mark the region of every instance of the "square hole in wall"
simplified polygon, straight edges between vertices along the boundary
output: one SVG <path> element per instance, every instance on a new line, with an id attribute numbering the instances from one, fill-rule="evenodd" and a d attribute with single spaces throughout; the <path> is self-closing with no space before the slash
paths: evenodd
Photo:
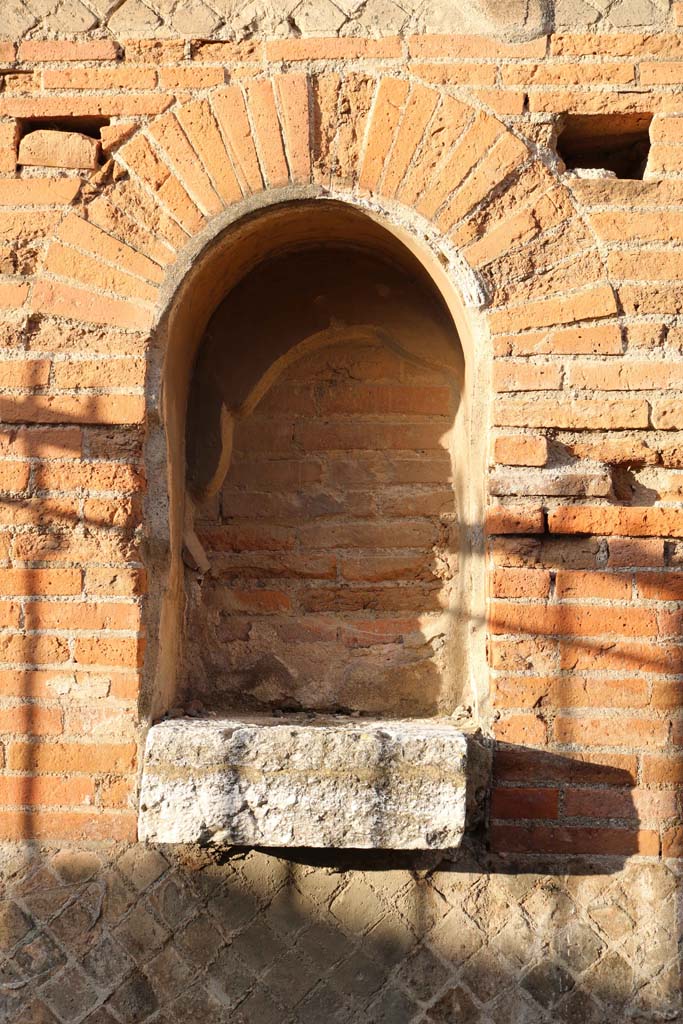
<path id="1" fill-rule="evenodd" d="M 650 146 L 649 130 L 653 114 L 638 112 L 625 114 L 589 115 L 567 114 L 557 141 L 557 152 L 568 170 L 585 169 L 600 169 L 613 172 L 620 179 L 642 179 L 647 163 Z"/>

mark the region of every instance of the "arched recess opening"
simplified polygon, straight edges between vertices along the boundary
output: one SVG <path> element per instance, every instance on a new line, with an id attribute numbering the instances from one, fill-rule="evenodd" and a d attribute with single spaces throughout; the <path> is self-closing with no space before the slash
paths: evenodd
<path id="1" fill-rule="evenodd" d="M 381 216 L 336 200 L 302 199 L 257 210 L 239 219 L 193 263 L 174 299 L 160 336 L 162 413 L 166 452 L 152 446 L 153 481 L 169 503 L 155 502 L 163 586 L 157 595 L 159 636 L 146 704 L 151 717 L 196 698 L 213 711 L 340 710 L 373 715 L 432 716 L 479 704 L 483 679 L 481 502 L 483 491 L 485 426 L 481 360 L 474 360 L 468 317 L 439 259 Z"/>

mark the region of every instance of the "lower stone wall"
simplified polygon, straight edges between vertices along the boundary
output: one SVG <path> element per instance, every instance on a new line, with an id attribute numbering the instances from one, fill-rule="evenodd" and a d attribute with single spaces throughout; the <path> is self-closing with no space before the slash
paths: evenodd
<path id="1" fill-rule="evenodd" d="M 8 844 L 0 848 L 0 1020 L 9 1024 L 182 1024 L 193 1020 L 214 1024 L 370 1024 L 602 1024 L 683 1020 L 677 954 L 681 879 L 667 864 L 639 861 L 528 863 L 485 862 L 466 850 L 450 861 L 434 855 L 337 855 L 337 861 L 315 864 L 313 851 L 290 851 L 288 858 L 254 851 L 218 855 L 195 848 L 176 850 L 114 844 L 53 848 Z"/>

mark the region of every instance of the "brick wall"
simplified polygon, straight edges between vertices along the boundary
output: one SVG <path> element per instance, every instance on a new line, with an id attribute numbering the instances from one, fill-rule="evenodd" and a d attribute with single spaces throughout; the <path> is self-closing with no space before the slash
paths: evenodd
<path id="1" fill-rule="evenodd" d="M 510 45 L 470 36 L 225 43 L 53 41 L 1 44 L 7 69 L 0 98 L 3 376 L 2 634 L 3 826 L 8 836 L 134 835 L 136 698 L 145 645 L 140 616 L 145 585 L 145 357 L 148 333 L 167 300 L 161 289 L 184 248 L 224 210 L 254 192 L 311 180 L 350 200 L 364 196 L 395 217 L 458 253 L 487 299 L 478 314 L 477 358 L 493 358 L 489 532 L 492 717 L 483 721 L 507 747 L 498 762 L 492 836 L 498 849 L 676 854 L 681 841 L 676 792 L 679 752 L 679 545 L 680 301 L 677 232 L 680 202 L 677 78 L 683 35 L 573 35 Z M 557 113 L 653 111 L 652 144 L 644 181 L 564 177 L 553 150 Z M 17 137 L 61 115 L 84 120 L 59 125 L 101 137 L 102 162 L 90 170 L 56 170 L 48 138 L 40 163 L 15 169 Z M 573 762 L 598 766 L 577 777 Z"/>
<path id="2" fill-rule="evenodd" d="M 0 726 L 1 948 L 7 955 L 0 1006 L 10 1021 L 131 1021 L 231 1013 L 240 1001 L 243 1019 L 307 1021 L 343 993 L 339 1020 L 440 1022 L 468 1012 L 471 1021 L 558 1020 L 676 1019 L 680 1011 L 676 925 L 677 879 L 662 860 L 681 856 L 681 468 L 682 302 L 679 237 L 683 214 L 683 19 L 679 3 L 662 31 L 555 34 L 517 43 L 470 35 L 208 40 L 93 37 L 0 42 Z M 492 385 L 478 396 L 487 428 L 488 678 L 480 678 L 476 723 L 497 739 L 489 821 L 472 850 L 431 881 L 432 862 L 418 881 L 396 860 L 383 873 L 307 865 L 286 875 L 260 854 L 234 865 L 196 864 L 134 846 L 137 773 L 156 655 L 160 556 L 153 526 L 160 485 L 158 346 L 190 262 L 257 200 L 324 194 L 365 209 L 405 233 L 465 299 L 458 324 L 470 368 L 482 366 Z M 566 176 L 554 148 L 565 114 L 653 114 L 644 181 Z M 251 422 L 245 419 L 221 503 L 205 510 L 199 531 L 226 531 L 239 506 Z M 360 589 L 423 596 L 414 575 L 375 587 L 377 566 L 365 558 L 356 583 L 352 551 L 342 569 L 339 600 L 352 601 Z M 425 391 L 437 383 L 394 359 L 382 386 Z M 264 939 L 285 980 L 304 964 L 309 972 L 297 992 L 253 958 Z M 272 420 L 295 386 L 316 384 L 315 363 L 269 398 Z M 325 474 L 339 459 L 326 439 L 310 456 Z M 239 607 L 239 621 L 267 630 L 263 607 Z M 332 587 L 325 581 L 306 587 L 304 601 L 326 600 Z M 87 135 L 68 148 L 86 167 L 61 168 L 73 130 Z M 189 575 L 190 627 L 204 611 Z M 18 148 L 33 129 L 60 133 L 33 139 L 18 167 Z M 108 949 L 117 952 L 120 973 L 100 974 Z M 353 456 L 356 470 L 373 450 L 369 433 Z M 187 933 L 204 926 L 199 963 Z M 189 993 L 168 988 L 180 963 Z M 401 516 L 423 493 L 409 492 Z M 319 928 L 338 945 L 321 947 Z M 220 554 L 228 578 L 233 554 Z"/>

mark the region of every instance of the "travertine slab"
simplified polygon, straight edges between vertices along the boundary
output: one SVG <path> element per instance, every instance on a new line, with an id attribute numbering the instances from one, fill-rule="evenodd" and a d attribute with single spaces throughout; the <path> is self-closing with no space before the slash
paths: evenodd
<path id="1" fill-rule="evenodd" d="M 448 720 L 383 721 L 351 718 L 295 715 L 286 718 L 174 719 L 151 727 L 146 744 L 139 819 L 139 838 L 162 843 L 220 843 L 240 845 L 408 849 L 453 848 L 461 842 L 465 819 L 466 739 Z"/>

